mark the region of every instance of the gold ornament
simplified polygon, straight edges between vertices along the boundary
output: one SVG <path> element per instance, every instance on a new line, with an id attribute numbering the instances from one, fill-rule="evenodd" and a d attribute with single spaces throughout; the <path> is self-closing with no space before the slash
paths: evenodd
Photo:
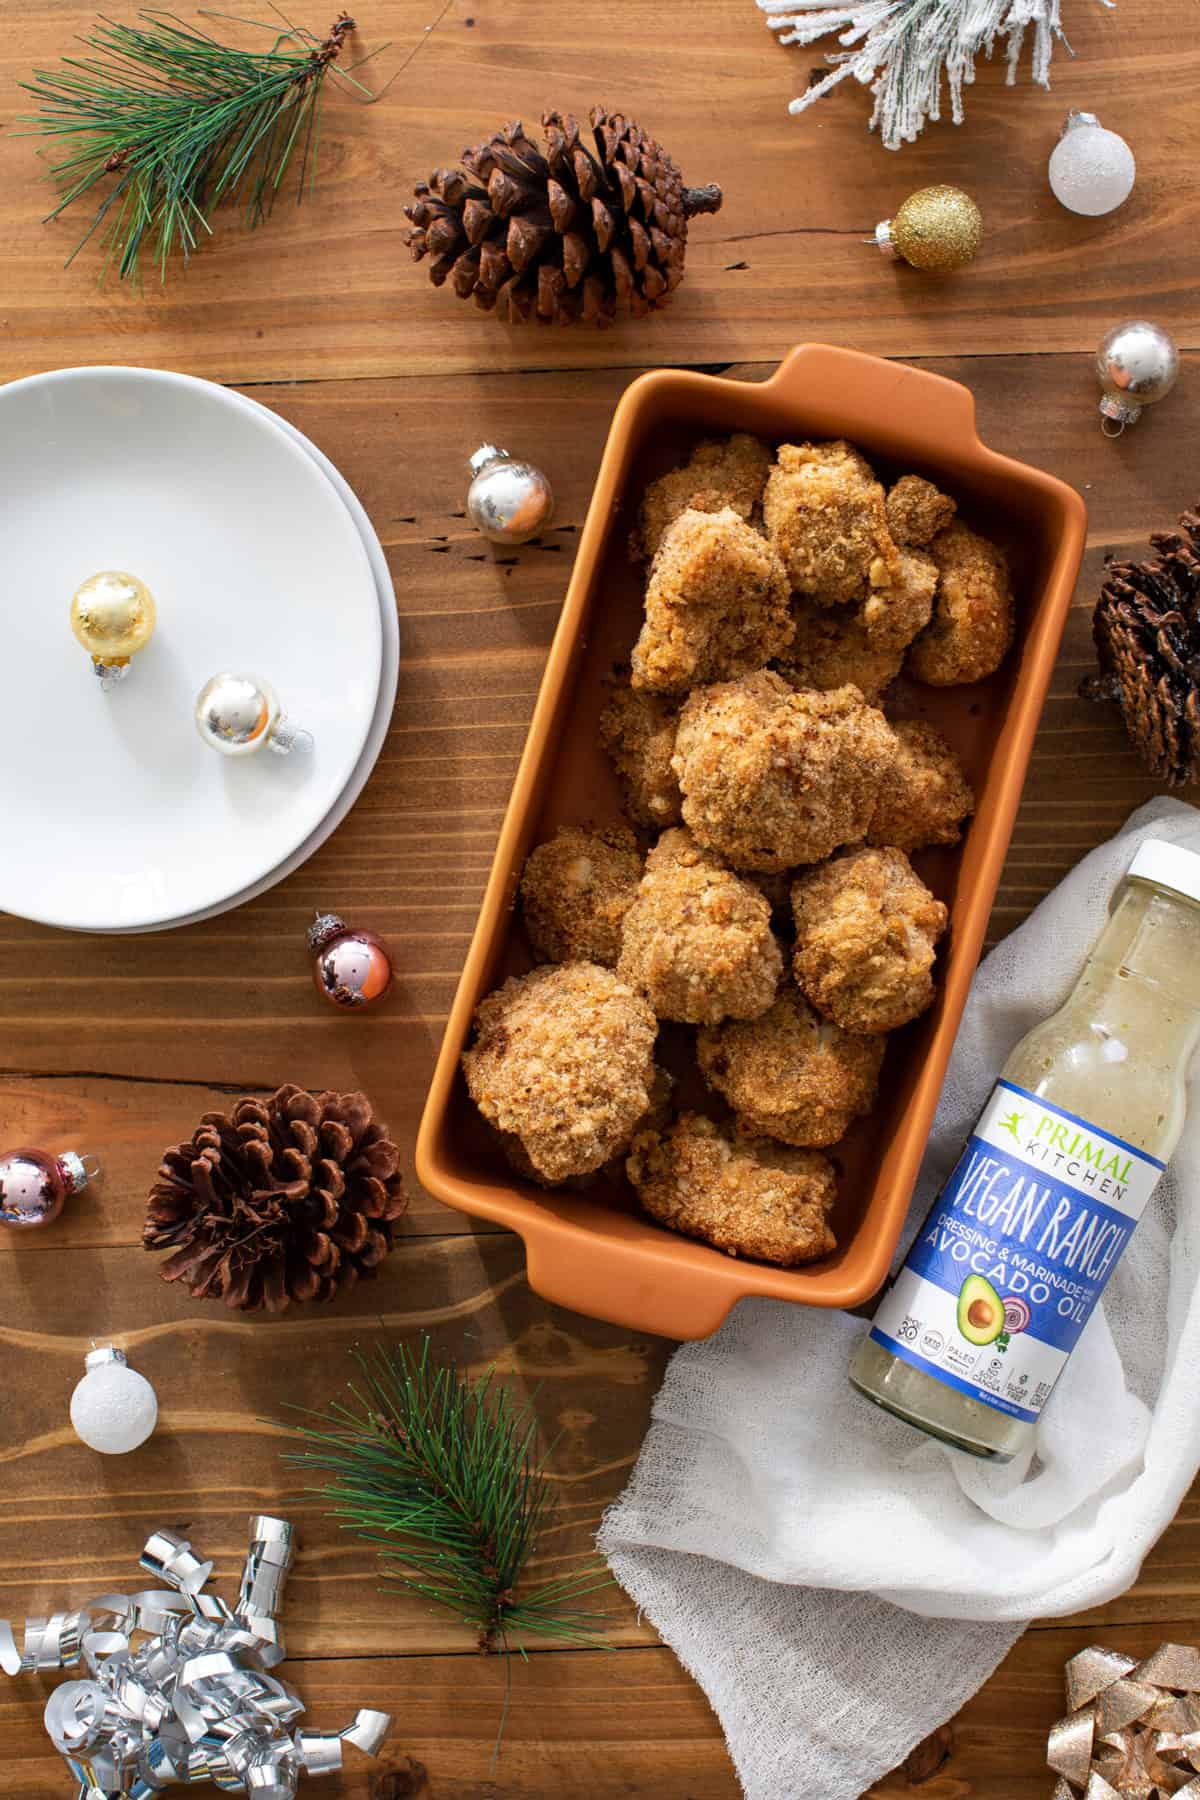
<path id="1" fill-rule="evenodd" d="M 92 656 L 94 670 L 106 687 L 127 675 L 131 657 L 146 647 L 155 631 L 157 606 L 149 589 L 136 577 L 124 571 L 110 570 L 97 573 L 83 583 L 73 597 L 70 614 L 71 627 L 78 641 Z"/>
<path id="2" fill-rule="evenodd" d="M 881 222 L 876 229 L 876 242 L 883 253 L 894 259 L 899 257 L 921 271 L 943 274 L 965 267 L 976 255 L 982 242 L 982 217 L 976 202 L 961 189 L 939 184 L 915 192 L 905 200 L 892 219 Z"/>

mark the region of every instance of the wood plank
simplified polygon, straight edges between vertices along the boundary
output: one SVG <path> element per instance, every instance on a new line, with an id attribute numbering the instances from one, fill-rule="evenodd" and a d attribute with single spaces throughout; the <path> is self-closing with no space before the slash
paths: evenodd
<path id="1" fill-rule="evenodd" d="M 235 218 L 163 290 L 151 272 L 143 294 L 94 284 L 98 251 L 63 269 L 87 215 L 40 224 L 54 197 L 34 141 L 0 138 L 0 249 L 6 273 L 0 376 L 74 363 L 131 360 L 237 381 L 637 366 L 775 357 L 803 334 L 903 355 L 1089 349 L 1119 316 L 1150 311 L 1196 346 L 1197 192 L 1179 176 L 1200 72 L 1200 50 L 1179 6 L 1109 9 L 1077 0 L 1067 20 L 1076 60 L 1059 49 L 1052 91 L 1005 88 L 1003 58 L 980 66 L 964 126 L 936 125 L 899 155 L 887 155 L 866 129 L 870 98 L 851 81 L 799 120 L 785 110 L 831 44 L 803 52 L 778 45 L 750 0 L 691 0 L 685 31 L 671 31 L 658 0 L 598 0 L 584 12 L 531 0 L 377 0 L 363 12 L 365 46 L 393 43 L 371 70 L 394 85 L 376 108 L 331 94 L 316 194 L 299 209 L 286 201 L 260 234 L 246 235 Z M 513 330 L 436 290 L 409 261 L 402 208 L 416 182 L 514 115 L 534 124 L 547 104 L 584 112 L 596 100 L 624 108 L 665 144 L 691 181 L 722 184 L 725 208 L 694 228 L 688 280 L 667 314 L 605 333 Z M 987 245 L 975 269 L 935 283 L 888 264 L 864 240 L 909 190 L 946 179 L 974 190 L 987 218 Z M 1047 190 L 1045 162 L 1069 105 L 1095 108 L 1136 147 L 1139 185 L 1117 218 L 1088 221 L 1066 213 Z M 0 76 L 10 94 L 32 65 L 53 65 L 95 15 L 90 0 L 34 0 L 0 46 Z"/>
<path id="2" fill-rule="evenodd" d="M 736 1800 L 741 1792 L 711 1710 L 669 1651 L 649 1648 L 613 1653 L 583 1651 L 543 1653 L 513 1664 L 511 1703 L 499 1757 L 493 1765 L 492 1748 L 503 1699 L 504 1671 L 497 1661 L 445 1656 L 290 1661 L 284 1671 L 307 1699 L 314 1728 L 335 1729 L 362 1703 L 393 1710 L 396 1722 L 381 1768 L 412 1768 L 414 1800 L 587 1800 L 600 1793 L 659 1800 Z M 1043 1800 L 1049 1789 L 1044 1754 L 1049 1727 L 1063 1714 L 1063 1664 L 1091 1640 L 1072 1626 L 1028 1632 L 982 1691 L 971 1700 L 928 1755 L 874 1785 L 862 1800 L 896 1800 L 919 1792 L 923 1800 Z M 38 1677 L 0 1685 L 0 1733 L 6 1752 L 0 1767 L 0 1795 L 18 1800 L 62 1800 L 67 1791 L 61 1763 L 47 1745 L 40 1718 L 46 1687 Z M 1109 1647 L 1141 1658 L 1162 1642 L 1162 1633 L 1149 1625 L 1106 1632 Z M 368 1800 L 371 1764 L 348 1751 L 346 1773 L 329 1791 L 353 1800 Z M 213 1789 L 195 1788 L 196 1800 L 207 1800 Z"/>
<path id="3" fill-rule="evenodd" d="M 378 1765 L 350 1749 L 342 1778 L 310 1787 L 345 1800 L 367 1800 L 375 1767 L 398 1769 L 416 1759 L 426 1776 L 415 1775 L 410 1800 L 577 1800 L 602 1793 L 667 1800 L 731 1800 L 738 1792 L 714 1715 L 669 1651 L 651 1649 L 627 1656 L 595 1652 L 540 1654 L 512 1665 L 512 1696 L 500 1755 L 493 1765 L 492 1750 L 504 1702 L 504 1670 L 499 1661 L 467 1657 L 421 1657 L 289 1663 L 282 1672 L 296 1682 L 310 1707 L 309 1720 L 316 1729 L 335 1729 L 365 1703 L 394 1712 L 393 1740 Z M 45 1740 L 40 1718 L 44 1693 L 35 1677 L 0 1687 L 0 1736 L 6 1751 L 0 1766 L 0 1795 L 22 1800 L 62 1800 L 68 1790 L 63 1765 Z M 218 1790 L 199 1786 L 186 1791 L 204 1800 Z"/>
<path id="4" fill-rule="evenodd" d="M 6 1258 L 120 1247 L 140 1248 L 146 1198 L 164 1150 L 187 1139 L 207 1112 L 229 1110 L 243 1089 L 169 1081 L 116 1080 L 59 1074 L 50 1079 L 0 1075 L 0 1106 L 5 1144 L 36 1145 L 57 1152 L 72 1148 L 84 1154 L 94 1145 L 103 1145 L 102 1177 L 67 1208 L 52 1232 L 0 1233 L 0 1271 Z M 410 1206 L 398 1229 L 403 1237 L 444 1236 L 465 1233 L 488 1235 L 498 1229 L 483 1221 L 473 1221 L 434 1200 L 414 1178 L 411 1155 L 423 1094 L 416 1084 L 403 1087 L 396 1096 L 401 1109 L 386 1119 L 405 1157 Z"/>

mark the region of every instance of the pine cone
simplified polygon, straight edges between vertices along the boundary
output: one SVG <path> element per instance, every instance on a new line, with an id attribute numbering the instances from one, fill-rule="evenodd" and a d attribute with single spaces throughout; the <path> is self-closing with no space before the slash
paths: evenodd
<path id="1" fill-rule="evenodd" d="M 268 1099 L 242 1098 L 229 1114 L 207 1113 L 190 1140 L 166 1152 L 149 1197 L 143 1240 L 145 1249 L 175 1248 L 160 1270 L 164 1281 L 184 1280 L 194 1298 L 217 1297 L 233 1309 L 283 1312 L 291 1301 L 327 1300 L 372 1273 L 392 1248 L 393 1226 L 407 1208 L 398 1150 L 362 1093 L 314 1095 L 286 1085 Z"/>
<path id="2" fill-rule="evenodd" d="M 1102 673 L 1082 684 L 1085 697 L 1117 701 L 1127 734 L 1150 773 L 1174 786 L 1200 780 L 1200 509 L 1196 509 L 1182 515 L 1180 533 L 1158 533 L 1150 539 L 1156 557 L 1145 563 L 1113 563 L 1096 606 L 1092 626 Z"/>
<path id="3" fill-rule="evenodd" d="M 534 316 L 541 323 L 609 325 L 623 303 L 636 318 L 664 305 L 683 277 L 689 216 L 718 210 L 723 199 L 719 187 L 688 189 L 671 157 L 625 116 L 596 106 L 590 114 L 595 152 L 582 141 L 576 119 L 552 111 L 542 115 L 547 140 L 544 154 L 516 120 L 461 157 L 462 169 L 441 168 L 415 189 L 416 203 L 404 209 L 415 228 L 407 237 L 415 262 L 430 254 L 429 277 L 437 287 L 450 278 L 455 293 L 515 324 Z"/>

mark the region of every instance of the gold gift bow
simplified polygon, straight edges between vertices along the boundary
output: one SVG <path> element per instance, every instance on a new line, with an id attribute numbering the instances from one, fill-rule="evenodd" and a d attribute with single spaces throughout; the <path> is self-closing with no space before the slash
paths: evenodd
<path id="1" fill-rule="evenodd" d="M 1065 1665 L 1068 1712 L 1050 1731 L 1047 1758 L 1051 1770 L 1059 1776 L 1051 1800 L 1123 1800 L 1200 1800 L 1200 1649 L 1167 1643 L 1142 1662 L 1096 1645 L 1079 1653 Z"/>

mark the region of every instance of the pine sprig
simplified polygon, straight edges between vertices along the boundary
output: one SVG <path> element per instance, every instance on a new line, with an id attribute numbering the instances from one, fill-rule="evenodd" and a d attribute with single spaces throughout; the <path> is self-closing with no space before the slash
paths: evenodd
<path id="1" fill-rule="evenodd" d="M 29 134 L 59 140 L 63 153 L 51 169 L 63 195 L 50 220 L 87 195 L 99 196 L 92 223 L 67 263 L 97 231 L 102 231 L 108 256 L 122 279 L 137 279 L 144 254 L 158 266 L 162 279 L 173 252 L 186 258 L 211 231 L 211 213 L 224 202 L 242 201 L 249 225 L 258 224 L 270 209 L 296 156 L 300 161 L 298 195 L 314 168 L 322 88 L 356 23 L 342 12 L 322 42 L 292 27 L 263 52 L 234 48 L 182 23 L 169 13 L 145 12 L 135 26 L 102 19 L 82 41 L 91 55 L 66 59 L 59 70 L 39 70 L 22 86 L 39 101 L 39 110 L 23 117 Z"/>
<path id="2" fill-rule="evenodd" d="M 475 1380 L 433 1360 L 427 1338 L 417 1352 L 404 1345 L 355 1351 L 360 1380 L 349 1384 L 352 1403 L 333 1402 L 325 1414 L 306 1414 L 307 1422 L 290 1428 L 309 1446 L 285 1459 L 332 1477 L 318 1489 L 349 1528 L 379 1546 L 384 1575 L 454 1613 L 475 1630 L 480 1650 L 510 1649 L 511 1639 L 537 1635 L 591 1642 L 600 1620 L 576 1603 L 611 1579 L 599 1566 L 526 1589 L 522 1580 L 552 1499 L 545 1474 L 549 1452 L 539 1455 L 537 1426 L 531 1408 L 516 1403 L 509 1388 L 496 1384 L 492 1371 Z"/>

